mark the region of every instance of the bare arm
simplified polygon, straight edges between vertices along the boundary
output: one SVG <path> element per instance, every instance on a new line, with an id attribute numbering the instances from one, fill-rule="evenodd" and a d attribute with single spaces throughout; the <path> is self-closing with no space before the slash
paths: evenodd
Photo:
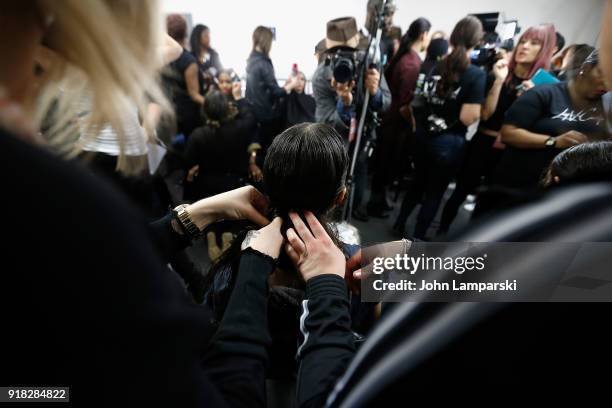
<path id="1" fill-rule="evenodd" d="M 547 135 L 535 133 L 512 125 L 505 124 L 501 130 L 501 137 L 503 142 L 518 148 L 529 149 L 533 149 L 544 148 L 546 140 L 551 136 Z"/>
<path id="2" fill-rule="evenodd" d="M 480 119 L 480 115 L 482 104 L 463 104 L 461 108 L 460 115 L 460 121 L 467 127 L 468 127 Z"/>
<path id="3" fill-rule="evenodd" d="M 196 63 L 192 63 L 185 71 L 184 75 L 187 86 L 187 90 L 189 95 L 193 101 L 199 104 L 204 104 L 204 97 L 199 93 L 199 89 L 198 68 Z"/>
<path id="4" fill-rule="evenodd" d="M 168 35 L 164 33 L 164 40 L 160 50 L 161 54 L 161 59 L 163 66 L 174 61 L 179 58 L 183 50 L 180 44 L 173 39 Z"/>
<path id="5" fill-rule="evenodd" d="M 485 102 L 482 106 L 481 113 L 481 118 L 484 120 L 488 120 L 493 114 L 496 111 L 500 95 L 501 90 L 503 85 L 503 80 L 496 79 L 488 93 Z"/>

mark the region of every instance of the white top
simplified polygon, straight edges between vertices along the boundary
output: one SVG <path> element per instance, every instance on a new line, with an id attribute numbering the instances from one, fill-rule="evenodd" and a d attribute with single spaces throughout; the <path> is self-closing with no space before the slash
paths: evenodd
<path id="1" fill-rule="evenodd" d="M 104 125 L 97 133 L 95 128 L 86 129 L 83 123 L 81 126 L 81 148 L 86 151 L 97 152 L 114 156 L 118 156 L 120 153 L 119 139 L 116 131 L 110 124 Z M 137 108 L 135 106 L 126 113 L 123 123 L 124 135 L 124 151 L 126 156 L 142 156 L 147 154 L 148 150 L 146 141 L 147 139 L 144 130 L 140 125 Z M 88 112 L 91 105 L 89 101 L 83 101 L 81 112 Z M 91 134 L 96 132 L 97 135 Z"/>

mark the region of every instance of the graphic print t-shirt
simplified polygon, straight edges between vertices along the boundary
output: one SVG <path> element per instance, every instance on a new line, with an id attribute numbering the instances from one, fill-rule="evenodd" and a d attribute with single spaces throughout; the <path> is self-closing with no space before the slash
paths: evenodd
<path id="1" fill-rule="evenodd" d="M 534 133 L 552 136 L 558 136 L 571 130 L 577 131 L 584 134 L 592 141 L 606 139 L 604 118 L 601 103 L 584 110 L 577 110 L 573 107 L 566 82 L 536 86 L 517 99 L 506 114 L 504 123 L 524 129 Z M 511 187 L 536 187 L 543 173 L 555 156 L 563 150 L 557 148 L 525 149 L 508 146 L 503 155 L 498 167 L 494 178 L 495 184 Z"/>

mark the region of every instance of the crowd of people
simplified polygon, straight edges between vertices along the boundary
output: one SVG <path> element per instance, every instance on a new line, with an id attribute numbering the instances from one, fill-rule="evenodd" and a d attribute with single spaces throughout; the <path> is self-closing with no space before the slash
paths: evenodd
<path id="1" fill-rule="evenodd" d="M 405 190 L 393 229 L 399 237 L 415 240 L 444 239 L 468 194 L 477 196 L 472 218 L 481 219 L 540 198 L 551 190 L 578 183 L 612 181 L 612 75 L 610 50 L 585 44 L 567 45 L 551 23 L 526 28 L 513 44 L 493 40 L 495 53 L 483 66 L 475 57 L 486 36 L 481 20 L 472 15 L 461 18 L 449 34 L 431 31 L 437 22 L 420 16 L 404 32 L 393 24 L 394 7 L 386 7 L 378 27 L 381 1 L 369 0 L 365 25 L 360 30 L 353 16 L 328 21 L 325 38 L 314 47 L 319 66 L 311 76 L 312 96 L 306 93 L 307 76 L 296 67 L 281 87 L 270 56 L 275 33 L 262 25 L 253 31 L 245 78 L 221 64 L 223 55 L 212 48 L 211 29 L 199 23 L 189 32 L 185 17 L 171 13 L 160 28 L 157 1 L 36 1 L 1 4 L 0 27 L 4 38 L 16 39 L 0 46 L 7 62 L 0 71 L 0 159 L 6 194 L 15 200 L 4 200 L 6 264 L 20 269 L 5 274 L 0 292 L 6 331 L 1 384 L 70 385 L 73 402 L 108 406 L 119 400 L 139 406 L 323 406 L 360 344 L 381 317 L 380 305 L 360 301 L 360 249 L 341 240 L 335 223 L 347 207 L 349 218 L 372 222 L 389 217 L 393 208 L 388 198 L 392 187 Z M 211 244 L 222 240 L 221 248 L 210 252 L 211 267 L 202 274 L 184 257 L 184 250 L 205 235 Z M 378 28 L 382 30 L 379 65 L 358 66 Z M 337 59 L 353 55 L 354 68 L 346 81 L 336 71 Z M 169 190 L 165 176 L 180 174 L 180 196 Z M 368 120 L 360 139 L 358 126 L 365 99 Z M 420 205 L 414 232 L 406 229 L 408 217 Z M 166 153 L 160 164 L 150 157 L 160 146 Z M 441 209 L 439 229 L 429 232 Z"/>

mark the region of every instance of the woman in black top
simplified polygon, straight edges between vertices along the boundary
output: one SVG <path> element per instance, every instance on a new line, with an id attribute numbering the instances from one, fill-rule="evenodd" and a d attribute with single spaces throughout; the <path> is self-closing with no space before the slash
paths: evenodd
<path id="1" fill-rule="evenodd" d="M 437 211 L 448 185 L 457 172 L 463 160 L 467 127 L 479 119 L 481 107 L 484 99 L 484 89 L 486 77 L 484 71 L 470 64 L 469 53 L 482 39 L 482 25 L 478 19 L 470 15 L 457 23 L 449 40 L 453 47 L 453 52 L 442 60 L 429 74 L 422 74 L 421 86 L 416 92 L 417 98 L 415 109 L 422 113 L 415 112 L 417 117 L 424 118 L 424 122 L 417 124 L 417 139 L 415 156 L 416 184 L 409 189 L 404 198 L 400 212 L 393 229 L 403 236 L 405 224 L 408 217 L 417 204 L 422 204 L 417 220 L 414 237 L 423 239 Z"/>
<path id="2" fill-rule="evenodd" d="M 477 214 L 499 209 L 506 202 L 512 201 L 507 196 L 527 196 L 538 189 L 538 183 L 544 171 L 556 155 L 563 149 L 588 141 L 601 140 L 610 137 L 606 133 L 602 97 L 607 91 L 601 71 L 598 66 L 598 52 L 594 50 L 584 61 L 574 61 L 574 68 L 568 72 L 570 80 L 566 82 L 538 86 L 528 91 L 518 99 L 507 112 L 501 132 L 502 140 L 507 146 L 493 175 L 492 186 L 499 194 L 493 192 L 482 199 L 477 205 Z"/>
<path id="3" fill-rule="evenodd" d="M 176 117 L 178 133 L 182 134 L 187 138 L 193 131 L 197 127 L 202 125 L 201 109 L 204 102 L 204 98 L 201 92 L 197 61 L 191 53 L 184 49 L 182 53 L 178 59 L 172 62 L 164 72 L 164 82 L 167 93 L 173 104 Z M 166 19 L 168 34 L 176 41 L 184 47 L 186 38 L 186 22 L 182 16 L 177 14 L 171 14 Z"/>
<path id="4" fill-rule="evenodd" d="M 535 27 L 531 27 L 522 34 L 508 64 L 502 59 L 495 64 L 487 80 L 487 96 L 481 112 L 481 121 L 477 132 L 469 142 L 465 161 L 458 177 L 455 190 L 445 205 L 440 223 L 439 234 L 446 234 L 460 206 L 468 195 L 475 192 L 483 177 L 487 183 L 501 156 L 504 145 L 497 141 L 505 113 L 516 99 L 518 93 L 532 86 L 530 79 L 539 69 L 548 69 L 556 41 L 555 28 L 551 25 L 542 25 Z"/>
<path id="5" fill-rule="evenodd" d="M 185 199 L 192 201 L 236 188 L 242 185 L 247 176 L 248 160 L 247 149 L 256 126 L 254 116 L 240 98 L 234 106 L 220 90 L 215 90 L 208 92 L 204 105 L 205 125 L 196 129 L 191 135 L 188 141 L 185 152 L 185 159 L 189 170 L 187 182 L 185 186 Z"/>
<path id="6" fill-rule="evenodd" d="M 195 58 L 198 64 L 201 95 L 205 95 L 208 91 L 213 83 L 215 78 L 223 68 L 220 61 L 218 53 L 210 45 L 210 31 L 208 27 L 199 23 L 193 29 L 190 36 L 190 41 L 191 52 Z"/>

